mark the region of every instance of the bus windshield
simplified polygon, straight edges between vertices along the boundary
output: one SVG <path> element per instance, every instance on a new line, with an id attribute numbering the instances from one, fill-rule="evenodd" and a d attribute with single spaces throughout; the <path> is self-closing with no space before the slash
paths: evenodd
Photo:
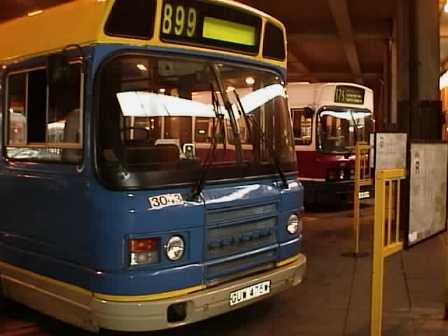
<path id="1" fill-rule="evenodd" d="M 348 153 L 352 152 L 357 141 L 369 141 L 369 135 L 373 130 L 373 114 L 368 110 L 344 109 L 323 109 L 318 114 L 318 124 L 319 146 L 320 151 L 331 153 Z"/>
<path id="2" fill-rule="evenodd" d="M 282 169 L 289 171 L 294 170 L 295 159 L 284 85 L 280 76 L 276 73 L 258 68 L 243 67 L 230 63 L 218 63 L 196 58 L 124 55 L 109 61 L 101 72 L 99 91 L 98 158 L 100 169 L 105 178 L 121 186 L 141 187 L 182 183 L 195 183 L 205 165 L 209 168 L 208 179 L 214 180 L 271 174 L 276 174 L 271 153 L 275 153 Z M 129 179 L 118 178 L 124 171 Z"/>

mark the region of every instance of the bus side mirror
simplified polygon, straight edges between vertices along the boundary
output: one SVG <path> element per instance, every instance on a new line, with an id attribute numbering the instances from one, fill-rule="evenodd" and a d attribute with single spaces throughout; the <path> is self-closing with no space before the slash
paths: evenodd
<path id="1" fill-rule="evenodd" d="M 313 109 L 309 107 L 305 107 L 304 110 L 303 114 L 305 118 L 309 119 L 313 117 L 314 113 L 315 113 Z"/>

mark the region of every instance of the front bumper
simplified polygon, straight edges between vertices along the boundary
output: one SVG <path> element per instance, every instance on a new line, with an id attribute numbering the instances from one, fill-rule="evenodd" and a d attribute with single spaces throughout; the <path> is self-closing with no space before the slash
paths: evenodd
<path id="1" fill-rule="evenodd" d="M 353 200 L 354 186 L 353 179 L 348 181 L 329 181 L 325 182 L 303 181 L 302 182 L 305 191 L 304 192 L 305 196 L 304 201 L 308 204 L 319 203 L 323 203 L 325 204 L 330 203 L 347 202 Z"/>
<path id="2" fill-rule="evenodd" d="M 94 322 L 99 328 L 121 331 L 147 331 L 165 329 L 188 324 L 199 321 L 231 311 L 267 298 L 283 290 L 297 285 L 302 282 L 306 267 L 306 258 L 303 254 L 299 254 L 296 260 L 286 265 L 256 275 L 198 291 L 193 293 L 163 300 L 149 301 L 120 302 L 95 298 L 91 305 Z M 230 306 L 229 301 L 230 293 L 243 288 L 259 283 L 265 281 L 271 281 L 271 290 L 269 294 L 242 303 L 235 306 Z M 185 317 L 182 321 L 174 322 L 168 322 L 168 310 L 171 305 L 185 302 Z"/>

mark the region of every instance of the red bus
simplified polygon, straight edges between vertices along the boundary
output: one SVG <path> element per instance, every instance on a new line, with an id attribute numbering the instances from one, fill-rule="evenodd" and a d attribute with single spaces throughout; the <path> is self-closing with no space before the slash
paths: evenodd
<path id="1" fill-rule="evenodd" d="M 357 141 L 369 141 L 370 134 L 374 131 L 373 104 L 373 91 L 365 86 L 349 83 L 316 83 L 310 84 L 288 83 L 288 97 L 293 121 L 295 148 L 298 159 L 299 177 L 305 188 L 305 203 L 310 204 L 332 204 L 353 199 L 354 162 L 354 148 Z M 366 197 L 370 197 L 367 192 Z"/>

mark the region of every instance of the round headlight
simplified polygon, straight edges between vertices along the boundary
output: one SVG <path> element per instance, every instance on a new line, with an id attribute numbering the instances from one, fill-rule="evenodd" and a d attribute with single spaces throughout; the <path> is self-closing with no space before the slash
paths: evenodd
<path id="1" fill-rule="evenodd" d="M 287 229 L 288 233 L 292 234 L 296 234 L 302 231 L 303 227 L 302 219 L 297 216 L 297 215 L 294 214 L 289 217 L 286 229 Z"/>
<path id="2" fill-rule="evenodd" d="M 184 254 L 185 248 L 185 244 L 183 239 L 179 236 L 172 236 L 168 241 L 165 248 L 166 248 L 166 254 L 168 258 L 172 261 L 176 261 L 180 259 L 181 259 Z"/>

